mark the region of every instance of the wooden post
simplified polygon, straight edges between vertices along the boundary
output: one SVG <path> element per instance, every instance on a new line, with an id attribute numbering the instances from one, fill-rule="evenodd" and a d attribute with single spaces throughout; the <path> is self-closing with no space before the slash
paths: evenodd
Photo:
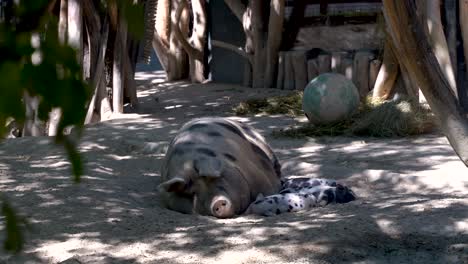
<path id="1" fill-rule="evenodd" d="M 361 98 L 366 97 L 369 91 L 369 62 L 372 56 L 371 52 L 357 52 L 354 58 L 353 73 L 353 81 L 359 91 Z"/>
<path id="2" fill-rule="evenodd" d="M 375 59 L 371 61 L 369 67 L 369 88 L 372 89 L 373 89 L 381 66 L 381 61 L 377 59 Z"/>
<path id="3" fill-rule="evenodd" d="M 468 0 L 459 0 L 459 13 L 461 33 L 463 41 L 463 47 L 466 67 L 466 77 L 468 80 Z"/>
<path id="4" fill-rule="evenodd" d="M 281 44 L 281 40 L 282 34 L 284 17 L 285 5 L 285 0 L 272 0 L 271 3 L 269 20 L 268 31 L 268 38 L 266 48 L 266 62 L 265 81 L 264 85 L 266 88 L 271 87 L 275 84 L 276 78 L 276 72 L 278 60 L 278 52 Z"/>
<path id="5" fill-rule="evenodd" d="M 353 79 L 353 60 L 350 58 L 346 58 L 342 60 L 342 73 L 347 79 L 352 81 Z"/>
<path id="6" fill-rule="evenodd" d="M 399 68 L 397 59 L 394 53 L 393 49 L 392 39 L 388 38 L 385 43 L 384 48 L 383 61 L 378 74 L 376 81 L 373 88 L 373 98 L 387 99 L 390 94 L 396 80 Z"/>
<path id="7" fill-rule="evenodd" d="M 318 59 L 312 59 L 307 61 L 307 66 L 308 78 L 308 82 L 309 82 L 319 75 L 318 63 Z"/>
<path id="8" fill-rule="evenodd" d="M 320 54 L 318 57 L 318 64 L 319 74 L 326 73 L 327 73 L 331 71 L 331 56 L 328 54 Z"/>
<path id="9" fill-rule="evenodd" d="M 284 59 L 285 61 L 285 56 L 284 52 L 279 52 L 278 65 L 278 75 L 276 87 L 278 89 L 283 89 L 284 87 L 284 80 L 285 68 L 285 64 Z"/>
<path id="10" fill-rule="evenodd" d="M 298 52 L 292 52 L 291 55 L 293 68 L 294 76 L 295 89 L 300 91 L 304 90 L 307 84 L 307 67 L 306 62 L 305 53 L 301 51 L 296 51 Z"/>
<path id="11" fill-rule="evenodd" d="M 346 54 L 346 52 L 332 52 L 331 57 L 331 71 L 335 73 L 340 73 L 342 70 L 342 61 L 344 58 Z"/>
<path id="12" fill-rule="evenodd" d="M 293 90 L 295 87 L 294 76 L 292 59 L 291 56 L 292 58 L 291 52 L 285 52 L 285 56 L 284 73 L 284 89 L 287 90 Z"/>

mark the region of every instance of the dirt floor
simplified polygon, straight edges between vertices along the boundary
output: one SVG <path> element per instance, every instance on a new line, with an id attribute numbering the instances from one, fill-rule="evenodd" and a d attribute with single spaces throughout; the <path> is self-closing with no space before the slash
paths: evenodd
<path id="1" fill-rule="evenodd" d="M 352 187 L 361 198 L 353 203 L 314 209 L 308 212 L 285 214 L 267 218 L 250 216 L 224 220 L 201 216 L 185 215 L 161 208 L 155 191 L 159 181 L 159 167 L 169 140 L 183 123 L 195 117 L 206 116 L 232 116 L 231 107 L 246 98 L 276 95 L 285 92 L 276 90 L 254 89 L 219 84 L 191 85 L 184 83 L 164 83 L 160 73 L 138 73 L 140 107 L 137 113 L 116 116 L 111 120 L 87 127 L 81 146 L 86 162 L 86 172 L 81 184 L 74 184 L 71 179 L 70 167 L 62 148 L 51 145 L 48 137 L 11 139 L 3 141 L 0 145 L 0 191 L 8 196 L 21 213 L 28 218 L 32 228 L 27 234 L 25 252 L 16 257 L 0 252 L 0 263 L 79 263 L 314 263 L 468 263 L 468 170 L 458 159 L 444 137 L 432 135 L 401 139 L 387 139 L 331 137 L 297 139 L 271 138 L 271 129 L 289 126 L 298 121 L 286 116 L 258 116 L 241 118 L 261 131 L 281 159 L 284 175 L 308 175 L 337 179 Z"/>

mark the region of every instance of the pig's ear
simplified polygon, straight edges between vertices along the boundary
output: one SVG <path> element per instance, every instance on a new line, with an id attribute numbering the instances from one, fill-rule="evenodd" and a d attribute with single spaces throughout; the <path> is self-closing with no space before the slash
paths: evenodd
<path id="1" fill-rule="evenodd" d="M 224 168 L 224 166 L 223 162 L 219 159 L 208 157 L 200 157 L 194 161 L 194 168 L 198 175 L 202 177 L 207 177 L 216 178 L 221 177 L 222 172 Z"/>
<path id="2" fill-rule="evenodd" d="M 169 180 L 160 184 L 158 187 L 161 189 L 166 191 L 167 192 L 181 192 L 184 190 L 186 183 L 184 179 L 177 177 Z"/>

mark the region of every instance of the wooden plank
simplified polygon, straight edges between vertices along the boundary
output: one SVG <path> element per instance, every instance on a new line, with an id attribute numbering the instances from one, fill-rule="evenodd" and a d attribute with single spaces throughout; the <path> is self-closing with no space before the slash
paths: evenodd
<path id="1" fill-rule="evenodd" d="M 353 81 L 358 89 L 361 98 L 366 97 L 369 91 L 369 62 L 372 57 L 372 53 L 363 51 L 365 52 L 356 52 L 354 59 L 353 72 Z"/>
<path id="2" fill-rule="evenodd" d="M 328 54 L 322 54 L 318 56 L 318 66 L 319 74 L 327 73 L 331 71 L 331 56 Z"/>
<path id="3" fill-rule="evenodd" d="M 290 52 L 285 52 L 285 58 L 284 73 L 285 71 L 284 78 L 284 89 L 287 90 L 293 90 L 295 87 L 294 79 L 294 75 L 292 61 Z"/>
<path id="4" fill-rule="evenodd" d="M 380 60 L 376 59 L 369 62 L 369 89 L 373 89 L 374 86 L 380 69 L 381 65 L 382 64 Z"/>
<path id="5" fill-rule="evenodd" d="M 278 76 L 276 86 L 277 89 L 283 89 L 284 87 L 284 80 L 285 64 L 284 59 L 285 61 L 285 53 L 283 52 L 279 52 L 278 61 Z"/>
<path id="6" fill-rule="evenodd" d="M 308 80 L 308 82 L 309 82 L 319 75 L 318 64 L 318 59 L 312 59 L 307 61 Z"/>
<path id="7" fill-rule="evenodd" d="M 307 69 L 305 53 L 306 52 L 300 51 L 292 53 L 292 61 L 294 76 L 295 89 L 298 90 L 304 90 L 306 85 L 307 85 Z"/>
<path id="8" fill-rule="evenodd" d="M 342 61 L 346 56 L 347 53 L 345 52 L 332 52 L 331 57 L 331 71 L 335 73 L 341 73 L 342 71 Z"/>

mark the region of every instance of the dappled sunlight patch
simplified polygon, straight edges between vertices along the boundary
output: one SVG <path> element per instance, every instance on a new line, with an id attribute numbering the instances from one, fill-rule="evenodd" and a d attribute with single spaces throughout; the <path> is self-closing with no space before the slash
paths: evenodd
<path id="1" fill-rule="evenodd" d="M 76 235 L 70 235 L 65 241 L 51 240 L 45 241 L 39 244 L 35 252 L 44 259 L 48 259 L 52 258 L 56 262 L 64 260 L 73 257 L 76 253 L 85 254 L 90 254 L 94 252 L 106 252 L 110 246 L 106 244 L 101 242 L 97 239 L 85 238 L 88 237 L 99 237 L 99 233 L 84 233 Z"/>
<path id="2" fill-rule="evenodd" d="M 394 222 L 395 221 L 388 219 L 382 218 L 380 219 L 376 219 L 375 221 L 382 233 L 389 235 L 391 237 L 398 237 L 400 234 L 401 233 L 398 227 Z"/>
<path id="3" fill-rule="evenodd" d="M 284 263 L 284 260 L 280 257 L 276 256 L 272 253 L 270 249 L 254 247 L 255 248 L 249 248 L 223 251 L 216 255 L 212 261 L 212 263 L 224 263 L 228 264 L 239 263 Z"/>
<path id="4" fill-rule="evenodd" d="M 114 154 L 108 154 L 105 156 L 115 160 L 129 160 L 135 158 L 129 155 L 122 156 Z"/>
<path id="5" fill-rule="evenodd" d="M 166 77 L 165 71 L 161 71 L 163 70 L 159 71 L 149 71 L 139 72 L 135 72 L 135 80 L 138 81 L 143 81 L 150 80 L 154 81 L 155 79 L 158 80 L 164 80 Z"/>
<path id="6" fill-rule="evenodd" d="M 107 175 L 114 175 L 114 172 L 112 168 L 108 168 L 103 166 L 99 166 L 101 167 L 95 168 L 93 170 L 94 172 L 101 173 Z M 100 178 L 89 176 L 84 176 L 82 177 L 88 179 L 93 180 L 101 180 Z"/>
<path id="7" fill-rule="evenodd" d="M 468 234 L 468 218 L 465 218 L 465 219 L 458 221 L 455 222 L 453 226 L 454 227 L 445 227 L 449 230 L 446 231 L 456 232 L 465 233 L 463 234 Z"/>

